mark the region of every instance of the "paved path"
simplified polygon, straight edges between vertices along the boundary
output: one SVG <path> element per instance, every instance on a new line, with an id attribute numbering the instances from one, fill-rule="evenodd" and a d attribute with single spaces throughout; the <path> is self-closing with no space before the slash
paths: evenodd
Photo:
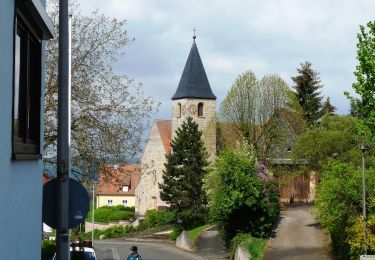
<path id="1" fill-rule="evenodd" d="M 229 254 L 227 250 L 224 245 L 224 243 L 219 234 L 218 230 L 215 226 L 203 232 L 197 240 L 196 244 L 197 250 L 196 254 L 210 260 L 229 259 Z"/>
<path id="2" fill-rule="evenodd" d="M 130 241 L 118 239 L 108 239 L 106 240 L 95 240 L 94 245 L 95 250 L 98 260 L 124 260 L 128 254 L 129 250 L 132 245 L 136 245 L 138 247 L 138 251 L 142 257 L 143 260 L 202 260 L 206 259 L 188 252 L 184 251 L 177 248 L 173 245 L 169 243 L 152 242 L 136 241 Z"/>
<path id="3" fill-rule="evenodd" d="M 281 221 L 276 231 L 276 237 L 271 239 L 270 243 L 266 251 L 264 258 L 266 260 L 275 260 L 273 259 L 282 260 L 284 259 L 293 260 L 301 259 L 306 260 L 326 260 L 331 259 L 329 252 L 329 237 L 318 225 L 311 212 L 312 207 L 308 206 L 300 206 L 296 207 L 290 207 L 282 212 Z"/>

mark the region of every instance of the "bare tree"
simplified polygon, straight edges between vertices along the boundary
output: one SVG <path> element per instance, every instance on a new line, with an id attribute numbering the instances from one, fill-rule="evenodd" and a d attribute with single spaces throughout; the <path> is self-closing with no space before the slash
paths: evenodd
<path id="1" fill-rule="evenodd" d="M 141 146 L 142 134 L 149 124 L 152 114 L 158 106 L 151 97 L 145 96 L 142 89 L 142 85 L 128 78 L 124 75 L 116 74 L 113 70 L 113 65 L 123 54 L 124 47 L 135 39 L 129 38 L 125 29 L 126 21 L 122 20 L 112 19 L 96 11 L 88 15 L 82 15 L 77 4 L 71 4 L 70 9 L 72 16 L 72 75 L 71 114 L 72 163 L 81 179 L 91 177 L 97 173 L 100 163 L 130 158 L 139 153 Z M 45 157 L 54 156 L 56 150 L 57 132 L 57 111 L 58 37 L 58 0 L 50 0 L 48 6 L 49 14 L 54 24 L 56 32 L 55 38 L 47 42 L 46 63 L 45 119 L 45 140 L 44 149 Z"/>

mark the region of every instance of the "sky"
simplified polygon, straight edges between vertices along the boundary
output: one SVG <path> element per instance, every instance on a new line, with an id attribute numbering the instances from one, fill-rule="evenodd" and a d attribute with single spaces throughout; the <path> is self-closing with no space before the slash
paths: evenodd
<path id="1" fill-rule="evenodd" d="M 347 91 L 354 93 L 351 86 L 355 79 L 353 74 L 356 64 L 356 36 L 359 31 L 359 26 L 375 19 L 375 0 L 235 0 L 229 1 L 213 0 L 77 0 L 84 14 L 96 9 L 108 16 L 127 20 L 126 28 L 129 36 L 136 39 L 124 49 L 125 54 L 114 66 L 115 71 L 142 83 L 146 94 L 151 96 L 161 104 L 159 112 L 155 113 L 154 118 L 167 119 L 171 118 L 171 98 L 176 90 L 193 41 L 193 28 L 196 28 L 196 42 L 212 89 L 217 98 L 217 109 L 238 75 L 248 70 L 252 70 L 258 78 L 272 74 L 278 74 L 291 86 L 291 77 L 296 75 L 300 63 L 307 61 L 312 62 L 312 68 L 320 73 L 321 80 L 324 85 L 321 92 L 324 97 L 330 97 L 331 103 L 336 107 L 339 114 L 346 114 L 349 110 L 349 102 L 342 92 Z"/>

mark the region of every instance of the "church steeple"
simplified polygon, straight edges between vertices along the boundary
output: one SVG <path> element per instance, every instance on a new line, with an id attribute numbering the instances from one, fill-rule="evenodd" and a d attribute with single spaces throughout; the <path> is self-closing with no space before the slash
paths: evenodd
<path id="1" fill-rule="evenodd" d="M 193 43 L 187 60 L 187 61 L 180 80 L 178 87 L 175 94 L 173 95 L 172 100 L 186 98 L 207 99 L 211 99 L 216 100 L 216 96 L 213 94 L 201 59 L 198 50 L 195 40 L 196 38 L 194 29 Z"/>

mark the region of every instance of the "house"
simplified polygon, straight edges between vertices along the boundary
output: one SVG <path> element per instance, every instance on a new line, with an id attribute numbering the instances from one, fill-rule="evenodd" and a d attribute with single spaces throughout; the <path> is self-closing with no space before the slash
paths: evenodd
<path id="1" fill-rule="evenodd" d="M 135 207 L 135 190 L 138 185 L 140 178 L 140 164 L 109 164 L 101 167 L 99 175 L 99 180 L 98 185 L 96 191 L 96 207 L 108 206 L 112 206 L 121 205 L 129 207 Z"/>
<path id="2" fill-rule="evenodd" d="M 142 165 L 140 182 L 136 190 L 136 213 L 141 217 L 150 209 L 162 209 L 168 207 L 167 203 L 161 200 L 159 186 L 163 181 L 163 171 L 166 160 L 165 156 L 171 154 L 171 141 L 174 138 L 175 132 L 189 116 L 198 124 L 199 128 L 203 133 L 203 139 L 209 159 L 213 158 L 216 152 L 216 142 L 215 125 L 212 124 L 216 114 L 216 97 L 212 91 L 195 41 L 196 37 L 194 36 L 189 55 L 176 91 L 172 98 L 172 120 L 156 120 L 153 125 L 146 145 L 141 160 Z"/>
<path id="3" fill-rule="evenodd" d="M 45 80 L 44 69 L 44 55 L 45 41 L 53 37 L 53 27 L 45 10 L 45 0 L 0 0 L 0 30 L 1 34 L 0 41 L 1 56 L 0 63 L 0 117 L 1 121 L 0 128 L 0 203 L 1 207 L 0 214 L 0 259 L 41 259 L 42 212 L 42 179 L 43 165 L 42 161 L 43 135 L 43 101 Z"/>

